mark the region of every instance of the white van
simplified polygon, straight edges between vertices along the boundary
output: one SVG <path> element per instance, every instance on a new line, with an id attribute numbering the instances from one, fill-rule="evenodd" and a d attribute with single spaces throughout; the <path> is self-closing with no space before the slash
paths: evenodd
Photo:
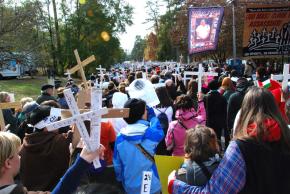
<path id="1" fill-rule="evenodd" d="M 9 77 L 16 77 L 14 78 L 21 76 L 21 65 L 17 64 L 16 61 L 17 60 L 12 60 L 7 63 L 7 64 L 0 66 L 0 79 L 1 79 Z"/>

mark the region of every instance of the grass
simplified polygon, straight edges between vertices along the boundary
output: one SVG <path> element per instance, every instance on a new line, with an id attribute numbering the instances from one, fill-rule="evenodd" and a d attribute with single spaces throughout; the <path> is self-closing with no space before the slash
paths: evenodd
<path id="1" fill-rule="evenodd" d="M 44 77 L 37 76 L 32 79 L 29 77 L 21 79 L 12 79 L 0 80 L 0 91 L 6 91 L 4 92 L 14 93 L 15 97 L 15 100 L 18 101 L 22 98 L 25 97 L 32 97 L 34 100 L 40 95 L 41 91 L 41 85 L 48 83 L 47 77 L 42 76 Z M 62 79 L 62 84 L 66 83 L 65 82 L 65 79 Z"/>

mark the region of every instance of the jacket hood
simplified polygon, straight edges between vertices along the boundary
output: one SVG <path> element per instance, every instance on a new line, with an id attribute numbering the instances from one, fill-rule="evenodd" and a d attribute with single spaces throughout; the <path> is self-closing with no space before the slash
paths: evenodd
<path id="1" fill-rule="evenodd" d="M 148 127 L 146 124 L 142 123 L 137 122 L 139 123 L 129 124 L 128 123 L 127 127 L 121 129 L 120 132 L 122 135 L 127 136 L 140 136 L 144 135 L 145 132 Z"/>
<path id="2" fill-rule="evenodd" d="M 194 108 L 190 108 L 192 109 L 179 109 L 177 110 L 175 116 L 177 117 L 175 118 L 181 121 L 186 121 L 191 119 L 192 118 L 197 116 L 197 114 Z"/>

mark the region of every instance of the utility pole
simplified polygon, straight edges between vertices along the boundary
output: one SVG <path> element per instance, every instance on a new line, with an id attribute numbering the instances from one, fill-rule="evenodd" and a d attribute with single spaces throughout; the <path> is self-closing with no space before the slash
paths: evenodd
<path id="1" fill-rule="evenodd" d="M 236 64 L 236 59 L 237 61 L 236 53 L 237 55 L 236 46 L 236 29 L 235 14 L 235 10 L 236 0 L 227 0 L 227 3 L 232 5 L 232 31 L 233 31 L 232 34 L 233 38 L 232 36 L 233 40 L 233 62 L 235 66 Z"/>

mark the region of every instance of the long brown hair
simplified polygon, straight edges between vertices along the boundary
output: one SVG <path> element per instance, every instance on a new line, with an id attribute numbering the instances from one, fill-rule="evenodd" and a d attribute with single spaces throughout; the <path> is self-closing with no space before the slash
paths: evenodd
<path id="1" fill-rule="evenodd" d="M 275 101 L 273 96 L 267 89 L 255 87 L 251 87 L 251 88 L 247 93 L 244 98 L 241 108 L 240 115 L 234 135 L 234 139 L 245 139 L 249 138 L 247 131 L 248 125 L 252 123 L 256 123 L 256 133 L 257 135 L 256 140 L 261 142 L 265 134 L 265 129 L 264 123 L 265 119 L 273 119 L 278 123 L 281 130 L 281 137 L 280 141 L 282 144 L 284 149 L 290 152 L 290 132 L 288 126 L 286 122 L 283 118 Z"/>

